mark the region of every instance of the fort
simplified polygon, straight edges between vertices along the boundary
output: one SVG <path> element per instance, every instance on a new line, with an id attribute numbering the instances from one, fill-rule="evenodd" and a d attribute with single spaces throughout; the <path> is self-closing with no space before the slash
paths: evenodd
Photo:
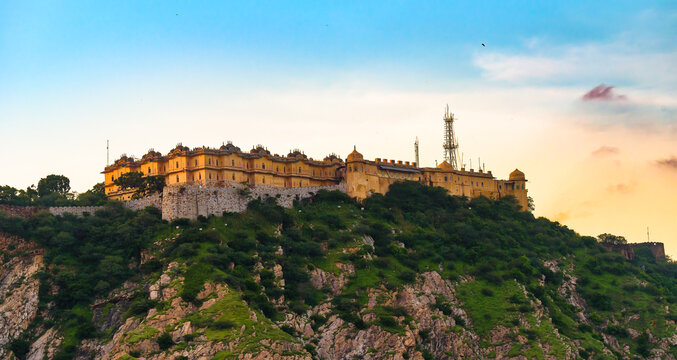
<path id="1" fill-rule="evenodd" d="M 332 153 L 321 160 L 313 160 L 299 150 L 290 151 L 286 156 L 273 154 L 260 144 L 246 152 L 229 142 L 217 148 L 205 147 L 189 148 L 180 144 L 164 155 L 152 149 L 139 159 L 124 155 L 103 170 L 105 194 L 111 199 L 127 201 L 132 199 L 136 190 L 132 188 L 122 188 L 114 181 L 127 173 L 136 172 L 145 176 L 159 176 L 163 178 L 166 186 L 196 185 L 202 187 L 217 189 L 228 189 L 243 183 L 252 188 L 279 189 L 334 187 L 341 189 L 354 198 L 361 200 L 375 193 L 385 194 L 392 183 L 399 181 L 415 181 L 430 186 L 444 187 L 451 195 L 470 197 L 484 196 L 495 200 L 505 196 L 514 196 L 524 211 L 529 208 L 525 174 L 517 169 L 510 173 L 508 180 L 495 179 L 491 171 L 487 172 L 479 166 L 477 171 L 471 168 L 466 170 L 465 165 L 458 162 L 458 145 L 453 130 L 454 115 L 447 108 L 443 119 L 445 124 L 445 160 L 436 167 L 420 167 L 418 163 L 418 142 L 416 142 L 416 162 L 378 158 L 371 162 L 355 149 L 344 160 Z"/>

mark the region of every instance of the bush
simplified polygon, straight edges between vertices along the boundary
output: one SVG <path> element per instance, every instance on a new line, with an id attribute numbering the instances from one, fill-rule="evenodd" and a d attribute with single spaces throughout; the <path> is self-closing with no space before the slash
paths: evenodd
<path id="1" fill-rule="evenodd" d="M 166 350 L 170 348 L 175 344 L 170 334 L 166 332 L 165 332 L 156 339 L 157 343 L 161 350 Z"/>

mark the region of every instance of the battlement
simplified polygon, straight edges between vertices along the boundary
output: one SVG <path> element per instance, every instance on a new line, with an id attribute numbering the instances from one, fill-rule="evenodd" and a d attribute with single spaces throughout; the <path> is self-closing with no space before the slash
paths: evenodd
<path id="1" fill-rule="evenodd" d="M 665 258 L 664 244 L 660 242 L 644 242 L 642 243 L 614 244 L 608 243 L 602 243 L 602 245 L 610 251 L 617 251 L 624 255 L 627 260 L 632 260 L 635 256 L 635 249 L 644 248 L 649 249 L 653 255 L 657 260 Z"/>

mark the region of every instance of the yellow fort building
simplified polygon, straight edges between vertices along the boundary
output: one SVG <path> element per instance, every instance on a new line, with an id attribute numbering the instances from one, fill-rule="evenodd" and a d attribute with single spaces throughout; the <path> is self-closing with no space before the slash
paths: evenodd
<path id="1" fill-rule="evenodd" d="M 162 176 L 168 186 L 192 184 L 208 187 L 228 187 L 243 183 L 258 187 L 286 188 L 343 185 L 349 196 L 362 200 L 374 193 L 385 194 L 392 183 L 399 181 L 415 181 L 430 186 L 438 186 L 446 189 L 449 194 L 471 198 L 480 196 L 495 199 L 510 195 L 515 197 L 524 210 L 528 209 L 528 201 L 525 174 L 517 169 L 510 173 L 508 180 L 495 179 L 491 171 L 468 169 L 457 166 L 455 155 L 451 155 L 437 167 L 419 167 L 416 162 L 407 162 L 377 158 L 373 161 L 366 160 L 355 148 L 344 161 L 333 153 L 320 161 L 309 158 L 299 150 L 292 151 L 286 156 L 272 154 L 260 144 L 246 152 L 229 142 L 218 148 L 203 147 L 191 149 L 179 144 L 166 155 L 151 150 L 139 160 L 124 155 L 103 171 L 105 178 L 105 193 L 110 199 L 131 200 L 134 190 L 120 188 L 113 182 L 123 174 L 130 172 L 140 172 L 145 176 Z M 453 134 L 453 114 L 445 114 L 447 141 L 445 147 L 450 155 L 457 147 Z"/>

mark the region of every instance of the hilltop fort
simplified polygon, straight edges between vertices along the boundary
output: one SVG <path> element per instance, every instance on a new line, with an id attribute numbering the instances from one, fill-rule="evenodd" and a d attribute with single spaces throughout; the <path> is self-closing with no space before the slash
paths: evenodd
<path id="1" fill-rule="evenodd" d="M 180 144 L 164 155 L 152 149 L 139 160 L 124 155 L 102 171 L 105 177 L 105 193 L 109 198 L 123 201 L 131 200 L 134 190 L 121 188 L 115 184 L 115 180 L 125 173 L 139 172 L 146 176 L 162 176 L 169 187 L 193 185 L 208 188 L 231 188 L 243 184 L 256 188 L 273 190 L 302 188 L 335 188 L 344 191 L 351 197 L 363 199 L 374 193 L 385 194 L 392 183 L 405 180 L 419 182 L 426 185 L 443 187 L 452 195 L 471 197 L 484 196 L 495 200 L 512 194 L 525 211 L 528 207 L 528 201 L 525 174 L 517 169 L 510 173 L 508 180 L 495 179 L 491 171 L 486 172 L 482 168 L 466 170 L 463 164 L 457 165 L 457 144 L 453 131 L 454 116 L 447 110 L 444 117 L 445 127 L 445 161 L 435 167 L 422 167 L 416 162 L 390 160 L 376 157 L 374 161 L 367 160 L 355 149 L 343 160 L 333 153 L 320 161 L 309 158 L 299 150 L 290 151 L 286 156 L 273 154 L 260 144 L 246 152 L 229 142 L 219 148 L 201 147 L 191 149 Z"/>

